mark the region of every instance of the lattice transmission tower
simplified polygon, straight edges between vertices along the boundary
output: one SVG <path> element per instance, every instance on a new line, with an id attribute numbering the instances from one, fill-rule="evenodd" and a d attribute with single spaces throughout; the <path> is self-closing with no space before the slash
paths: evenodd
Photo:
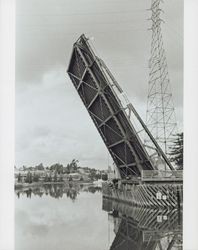
<path id="1" fill-rule="evenodd" d="M 161 0 L 151 0 L 151 17 L 150 19 L 152 23 L 150 29 L 152 33 L 151 50 L 151 56 L 149 62 L 149 78 L 147 104 L 146 122 L 147 126 L 152 134 L 167 156 L 169 152 L 171 146 L 177 132 L 177 128 L 175 112 L 172 95 L 169 77 L 166 57 L 164 48 L 161 28 L 161 24 L 163 20 L 160 17 L 162 10 L 160 7 Z M 145 145 L 147 142 L 145 139 Z"/>

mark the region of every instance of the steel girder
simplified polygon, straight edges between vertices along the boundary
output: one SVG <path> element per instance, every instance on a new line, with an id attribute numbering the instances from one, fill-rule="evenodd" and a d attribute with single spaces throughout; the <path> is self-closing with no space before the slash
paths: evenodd
<path id="1" fill-rule="evenodd" d="M 119 171 L 122 179 L 126 176 L 135 176 L 137 177 L 141 175 L 141 170 L 145 170 L 154 169 L 144 148 L 140 143 L 135 130 L 131 125 L 119 99 L 116 95 L 96 56 L 92 50 L 86 38 L 83 34 L 74 45 L 69 65 L 67 72 L 83 102 L 86 108 L 101 136 Z"/>

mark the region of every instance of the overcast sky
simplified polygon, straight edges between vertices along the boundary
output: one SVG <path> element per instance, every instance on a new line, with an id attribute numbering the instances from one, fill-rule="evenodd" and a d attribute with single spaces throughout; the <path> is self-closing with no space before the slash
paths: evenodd
<path id="1" fill-rule="evenodd" d="M 151 34 L 148 30 L 150 23 L 147 19 L 150 15 L 149 9 L 151 0 L 45 0 L 16 0 L 16 7 L 16 167 L 24 165 L 30 166 L 42 162 L 45 166 L 58 162 L 65 165 L 74 158 L 78 159 L 83 167 L 107 168 L 108 160 L 108 154 L 106 148 L 77 93 L 67 75 L 66 71 L 69 61 L 73 44 L 82 33 L 90 37 L 94 37 L 93 44 L 97 53 L 106 63 L 142 117 L 145 118 L 148 81 L 148 63 L 150 52 Z M 165 0 L 162 6 L 164 13 L 162 17 L 165 22 L 162 26 L 164 45 L 166 52 L 172 89 L 179 128 L 182 129 L 183 109 L 183 0 Z"/>

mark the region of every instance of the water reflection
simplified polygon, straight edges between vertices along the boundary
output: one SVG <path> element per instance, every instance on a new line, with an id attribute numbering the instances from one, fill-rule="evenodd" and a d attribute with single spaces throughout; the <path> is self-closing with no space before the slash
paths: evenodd
<path id="1" fill-rule="evenodd" d="M 108 231 L 106 225 L 108 221 L 108 214 L 102 210 L 102 197 L 101 188 L 90 186 L 70 185 L 64 184 L 66 185 L 48 185 L 36 187 L 24 187 L 19 190 L 16 190 L 15 203 L 15 249 L 18 250 L 82 250 L 94 250 L 109 249 L 109 245 L 107 235 Z"/>
<path id="2" fill-rule="evenodd" d="M 153 250 L 178 250 L 182 249 L 182 211 L 178 211 L 177 209 L 169 211 L 167 210 L 162 211 L 154 209 L 150 209 L 133 207 L 129 205 L 112 201 L 103 198 L 103 210 L 107 211 L 109 215 L 109 220 L 113 220 L 114 226 L 115 237 L 110 247 L 110 250 Z"/>
<path id="3" fill-rule="evenodd" d="M 25 187 L 15 191 L 16 195 L 15 226 L 16 224 L 15 234 L 16 250 L 55 250 L 71 249 L 74 250 L 100 250 L 102 249 L 109 250 L 182 250 L 182 212 L 177 210 L 164 211 L 133 207 L 129 205 L 105 199 L 102 200 L 101 187 L 79 185 L 71 183 L 67 185 L 61 184 L 48 184 L 40 186 L 30 187 Z"/>
<path id="4" fill-rule="evenodd" d="M 27 196 L 25 197 L 30 198 L 32 197 L 32 195 L 41 197 L 44 196 L 49 196 L 57 199 L 62 198 L 63 198 L 64 194 L 67 198 L 69 198 L 73 201 L 75 201 L 80 192 L 91 192 L 89 193 L 101 192 L 101 187 L 93 186 L 84 186 L 82 183 L 81 185 L 69 183 L 68 185 L 62 184 L 48 184 L 32 187 L 25 187 L 18 190 L 15 190 L 15 192 L 18 198 L 20 198 L 22 196 Z"/>

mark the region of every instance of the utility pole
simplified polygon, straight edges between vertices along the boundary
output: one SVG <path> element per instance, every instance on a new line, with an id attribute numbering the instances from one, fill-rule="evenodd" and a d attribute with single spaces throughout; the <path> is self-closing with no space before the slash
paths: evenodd
<path id="1" fill-rule="evenodd" d="M 152 23 L 150 29 L 152 33 L 151 50 L 151 56 L 149 62 L 149 75 L 148 92 L 147 103 L 146 124 L 152 134 L 168 158 L 168 154 L 173 141 L 174 137 L 173 135 L 177 133 L 177 126 L 176 122 L 175 111 L 173 102 L 167 63 L 163 41 L 162 33 L 161 28 L 161 24 L 163 21 L 160 16 L 163 11 L 160 7 L 161 0 L 151 0 L 151 18 L 149 19 Z M 145 138 L 145 144 L 149 143 Z"/>

